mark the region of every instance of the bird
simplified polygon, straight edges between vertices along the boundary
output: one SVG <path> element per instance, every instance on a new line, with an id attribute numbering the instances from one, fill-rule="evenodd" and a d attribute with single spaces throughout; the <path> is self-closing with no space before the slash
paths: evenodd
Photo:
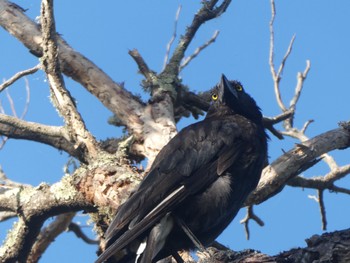
<path id="1" fill-rule="evenodd" d="M 240 82 L 228 80 L 223 73 L 220 80 L 210 92 L 211 96 L 211 102 L 205 118 L 203 120 L 185 127 L 162 148 L 156 157 L 148 173 L 138 187 L 122 205 L 118 208 L 115 216 L 105 233 L 106 249 L 98 258 L 95 263 L 100 263 L 104 262 L 113 256 L 118 255 L 116 261 L 111 260 L 107 262 L 125 262 L 154 263 L 172 255 L 177 262 L 183 262 L 177 252 L 192 250 L 198 247 L 208 246 L 218 237 L 234 218 L 248 196 L 256 187 L 260 179 L 261 173 L 267 161 L 268 138 L 263 125 L 263 117 L 260 109 L 253 98 L 247 93 Z"/>

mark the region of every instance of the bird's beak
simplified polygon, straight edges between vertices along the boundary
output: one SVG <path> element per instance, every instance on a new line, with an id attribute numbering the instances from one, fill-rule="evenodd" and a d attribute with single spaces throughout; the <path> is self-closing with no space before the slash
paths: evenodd
<path id="1" fill-rule="evenodd" d="M 233 87 L 223 73 L 221 77 L 220 86 L 221 86 L 223 91 L 225 92 L 229 92 L 228 91 L 236 98 L 238 98 L 238 94 L 235 88 Z"/>

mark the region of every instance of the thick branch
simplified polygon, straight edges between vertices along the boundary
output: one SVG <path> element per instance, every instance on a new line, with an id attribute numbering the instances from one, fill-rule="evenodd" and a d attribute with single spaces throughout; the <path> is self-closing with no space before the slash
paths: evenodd
<path id="1" fill-rule="evenodd" d="M 64 127 L 50 126 L 37 123 L 30 122 L 24 121 L 14 117 L 9 116 L 4 114 L 0 114 L 0 134 L 15 139 L 22 139 L 40 142 L 54 147 L 60 150 L 64 150 L 70 155 L 75 157 L 81 161 L 86 162 L 85 157 L 84 148 L 75 148 L 74 143 L 70 142 L 69 137 L 67 131 Z"/>
<path id="2" fill-rule="evenodd" d="M 246 205 L 258 204 L 273 196 L 282 190 L 287 181 L 299 174 L 310 163 L 314 162 L 317 158 L 323 154 L 336 149 L 344 149 L 350 147 L 350 123 L 342 124 L 342 127 L 327 132 L 317 136 L 309 140 L 297 145 L 291 150 L 281 156 L 263 170 L 262 177 L 257 188 L 248 198 Z"/>
<path id="3" fill-rule="evenodd" d="M 59 215 L 55 218 L 54 222 L 50 223 L 48 226 L 43 229 L 42 229 L 35 242 L 31 250 L 31 252 L 27 260 L 27 262 L 33 263 L 38 262 L 41 257 L 44 253 L 48 247 L 62 232 L 66 231 L 71 222 L 75 215 L 75 212 L 69 212 L 71 213 L 67 213 Z"/>
<path id="4" fill-rule="evenodd" d="M 94 159 L 100 151 L 96 140 L 87 129 L 81 116 L 77 109 L 72 97 L 66 88 L 60 69 L 58 55 L 58 48 L 56 38 L 57 34 L 56 33 L 53 9 L 53 0 L 42 0 L 41 10 L 42 40 L 43 53 L 42 60 L 43 68 L 47 75 L 49 82 L 52 96 L 55 106 L 64 118 L 70 136 L 75 143 L 75 147 L 78 148 L 84 146 L 87 150 L 87 155 L 85 159 Z"/>
<path id="5" fill-rule="evenodd" d="M 51 186 L 42 184 L 35 188 L 31 187 L 7 189 L 6 194 L 0 195 L 0 206 L 1 210 L 9 210 L 17 213 L 19 217 L 19 221 L 8 235 L 3 245 L 0 249 L 0 262 L 25 262 L 28 255 L 44 221 L 50 217 L 62 213 L 76 211 L 84 209 L 89 210 L 93 210 L 93 205 L 87 202 L 85 197 L 73 187 L 73 177 L 64 177 L 60 182 Z"/>
<path id="6" fill-rule="evenodd" d="M 136 135 L 141 134 L 142 123 L 139 118 L 143 111 L 144 105 L 139 99 L 126 90 L 120 85 L 116 83 L 107 75 L 93 63 L 85 57 L 71 48 L 60 36 L 56 36 L 59 49 L 59 53 L 60 65 L 63 73 L 81 84 L 91 93 L 96 97 L 110 110 L 117 115 L 122 122 L 129 130 L 134 131 Z M 27 17 L 19 7 L 5 0 L 0 0 L 0 25 L 11 34 L 17 38 L 21 42 L 34 54 L 38 56 L 42 56 L 42 50 L 41 46 L 42 40 L 41 33 L 38 25 Z"/>

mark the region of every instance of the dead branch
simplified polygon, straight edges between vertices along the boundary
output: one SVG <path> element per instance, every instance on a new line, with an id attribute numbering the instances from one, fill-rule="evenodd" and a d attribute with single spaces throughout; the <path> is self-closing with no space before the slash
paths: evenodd
<path id="1" fill-rule="evenodd" d="M 154 71 L 150 70 L 148 66 L 141 55 L 140 54 L 137 49 L 132 49 L 134 50 L 130 50 L 128 53 L 134 60 L 138 66 L 140 72 L 146 79 L 147 83 L 150 83 L 146 86 L 153 86 L 157 79 L 156 73 Z"/>
<path id="2" fill-rule="evenodd" d="M 200 54 L 200 52 L 216 41 L 217 38 L 220 32 L 221 31 L 216 30 L 211 38 L 205 43 L 196 49 L 193 54 L 184 59 L 180 66 L 180 71 L 184 69 L 190 62 Z"/>
<path id="3" fill-rule="evenodd" d="M 132 132 L 137 135 L 142 134 L 142 121 L 140 121 L 140 116 L 143 111 L 144 105 L 138 97 L 134 96 L 123 87 L 115 82 L 93 63 L 85 57 L 71 48 L 60 36 L 56 35 L 57 44 L 59 48 L 58 57 L 60 61 L 60 66 L 63 73 L 72 78 L 86 88 L 92 94 L 97 98 L 110 110 L 115 113 L 124 125 Z M 42 36 L 39 28 L 37 24 L 26 16 L 21 8 L 5 0 L 0 0 L 0 25 L 11 34 L 17 38 L 21 42 L 35 55 L 40 56 L 43 54 L 41 45 L 42 41 Z"/>
<path id="4" fill-rule="evenodd" d="M 335 149 L 344 149 L 350 147 L 350 133 L 349 128 L 350 122 L 346 125 L 343 123 L 340 128 L 326 132 L 295 146 L 295 147 L 278 158 L 263 170 L 262 177 L 257 188 L 248 198 L 245 204 L 247 206 L 260 203 L 280 192 L 288 181 L 302 172 L 304 167 L 308 167 L 307 164 L 316 160 L 325 153 L 326 153 Z"/>
<path id="5" fill-rule="evenodd" d="M 95 240 L 91 239 L 87 236 L 84 233 L 81 228 L 81 226 L 73 222 L 71 222 L 68 227 L 68 231 L 72 231 L 77 237 L 82 239 L 82 240 L 88 244 L 95 244 L 95 245 L 100 243 L 100 241 L 99 240 Z"/>
<path id="6" fill-rule="evenodd" d="M 211 0 L 202 2 L 202 7 L 195 15 L 190 26 L 187 29 L 185 34 L 181 37 L 177 46 L 174 52 L 167 65 L 163 71 L 164 74 L 178 76 L 180 69 L 180 64 L 185 55 L 187 49 L 199 28 L 206 22 L 219 16 L 224 13 L 230 4 L 232 0 L 225 0 L 218 6 L 216 6 L 218 0 Z"/>
<path id="7" fill-rule="evenodd" d="M 326 230 L 327 229 L 327 225 L 326 210 L 325 208 L 323 190 L 319 190 L 317 191 L 318 195 L 318 201 L 320 210 L 322 225 L 322 230 Z"/>
<path id="8" fill-rule="evenodd" d="M 33 74 L 39 70 L 41 66 L 40 64 L 37 65 L 29 69 L 21 71 L 17 73 L 8 80 L 4 82 L 0 86 L 0 92 L 1 92 L 21 78 L 27 75 Z"/>
<path id="9" fill-rule="evenodd" d="M 79 160 L 83 162 L 87 162 L 88 161 L 84 158 L 88 155 L 83 151 L 87 150 L 84 147 L 76 148 L 73 142 L 71 142 L 67 131 L 64 127 L 54 126 L 50 126 L 37 123 L 29 122 L 10 116 L 4 114 L 0 114 L 0 133 L 5 136 L 15 139 L 23 139 L 28 140 L 35 141 L 49 145 L 58 149 L 63 150 L 75 157 Z"/>
<path id="10" fill-rule="evenodd" d="M 96 158 L 98 153 L 101 151 L 99 148 L 96 140 L 87 129 L 83 120 L 80 114 L 77 110 L 76 106 L 69 92 L 65 87 L 64 81 L 61 72 L 58 57 L 58 45 L 57 47 L 55 24 L 53 10 L 53 0 L 43 0 L 41 7 L 41 20 L 43 41 L 42 44 L 43 50 L 42 63 L 43 69 L 46 73 L 50 85 L 50 89 L 55 106 L 64 118 L 69 136 L 75 143 L 74 147 L 77 148 L 86 147 L 86 151 L 87 155 L 85 159 L 90 160 Z"/>
<path id="11" fill-rule="evenodd" d="M 85 197 L 73 187 L 73 177 L 66 177 L 61 181 L 51 186 L 46 184 L 42 184 L 37 187 L 15 188 L 10 189 L 4 194 L 0 195 L 0 210 L 15 212 L 18 216 L 19 220 L 8 235 L 4 243 L 0 249 L 0 262 L 13 262 L 15 261 L 25 262 L 35 240 L 40 231 L 42 225 L 46 219 L 55 215 L 67 212 L 82 210 L 90 211 L 94 209 L 92 204 L 87 202 Z"/>
<path id="12" fill-rule="evenodd" d="M 76 213 L 74 211 L 69 213 L 61 214 L 56 217 L 53 222 L 46 227 L 41 230 L 34 244 L 33 245 L 30 253 L 27 260 L 28 263 L 33 263 L 38 262 L 41 257 L 45 252 L 49 246 L 62 232 L 66 231 Z"/>
<path id="13" fill-rule="evenodd" d="M 30 99 L 30 92 L 29 83 L 27 79 L 25 78 L 26 99 L 26 101 L 24 107 L 24 108 L 20 117 L 20 119 L 23 119 L 28 111 Z M 16 108 L 13 101 L 11 96 L 9 93 L 8 89 L 6 89 L 6 95 L 10 105 L 12 111 L 12 115 L 18 118 Z M 8 136 L 0 136 L 1 140 L 0 147 L 0 149 L 2 149 L 9 138 Z M 11 83 L 14 83 L 21 74 L 16 74 L 17 76 L 12 78 Z M 5 111 L 0 102 L 0 114 L 5 114 Z M 7 82 L 8 85 L 10 85 L 10 82 Z M 0 132 L 0 134 L 3 135 L 5 135 Z M 1 126 L 1 122 L 0 120 L 0 124 Z"/>
<path id="14" fill-rule="evenodd" d="M 350 262 L 350 229 L 340 231 L 336 231 L 331 233 L 326 233 L 320 236 L 316 235 L 306 239 L 307 247 L 297 248 L 286 251 L 274 256 L 269 256 L 258 251 L 250 249 L 236 252 L 228 249 L 223 251 L 223 250 L 210 247 L 209 250 L 212 258 L 200 259 L 198 263 L 222 262 L 239 263 L 245 262 L 264 263 L 299 262 L 341 262 L 343 263 Z"/>
<path id="15" fill-rule="evenodd" d="M 287 182 L 289 186 L 304 188 L 308 188 L 312 189 L 323 190 L 327 189 L 331 191 L 338 192 L 334 183 L 339 180 L 350 174 L 350 165 L 345 165 L 331 170 L 329 173 L 324 176 L 320 176 L 309 178 L 298 176 Z M 350 194 L 350 189 L 345 192 L 346 194 Z"/>
<path id="16" fill-rule="evenodd" d="M 263 220 L 258 217 L 254 212 L 253 210 L 253 206 L 248 206 L 247 209 L 247 213 L 245 217 L 241 220 L 240 221 L 241 224 L 244 224 L 244 226 L 246 234 L 246 238 L 248 241 L 250 237 L 249 222 L 250 220 L 254 220 L 259 226 L 264 226 L 264 224 Z"/>
<path id="17" fill-rule="evenodd" d="M 171 47 L 176 38 L 177 34 L 177 25 L 179 18 L 179 17 L 182 7 L 180 4 L 179 6 L 176 13 L 174 24 L 174 29 L 173 34 L 170 40 L 167 45 L 166 52 L 166 56 L 165 54 L 163 65 L 163 69 L 161 70 L 164 70 L 168 61 Z"/>

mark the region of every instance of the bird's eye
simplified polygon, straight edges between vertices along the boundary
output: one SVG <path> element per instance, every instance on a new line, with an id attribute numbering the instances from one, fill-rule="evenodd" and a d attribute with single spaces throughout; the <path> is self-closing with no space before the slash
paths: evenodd
<path id="1" fill-rule="evenodd" d="M 214 93 L 212 95 L 212 100 L 216 101 L 218 99 L 218 95 Z"/>
<path id="2" fill-rule="evenodd" d="M 240 85 L 237 85 L 236 88 L 237 91 L 241 92 L 243 89 L 244 88 Z"/>

